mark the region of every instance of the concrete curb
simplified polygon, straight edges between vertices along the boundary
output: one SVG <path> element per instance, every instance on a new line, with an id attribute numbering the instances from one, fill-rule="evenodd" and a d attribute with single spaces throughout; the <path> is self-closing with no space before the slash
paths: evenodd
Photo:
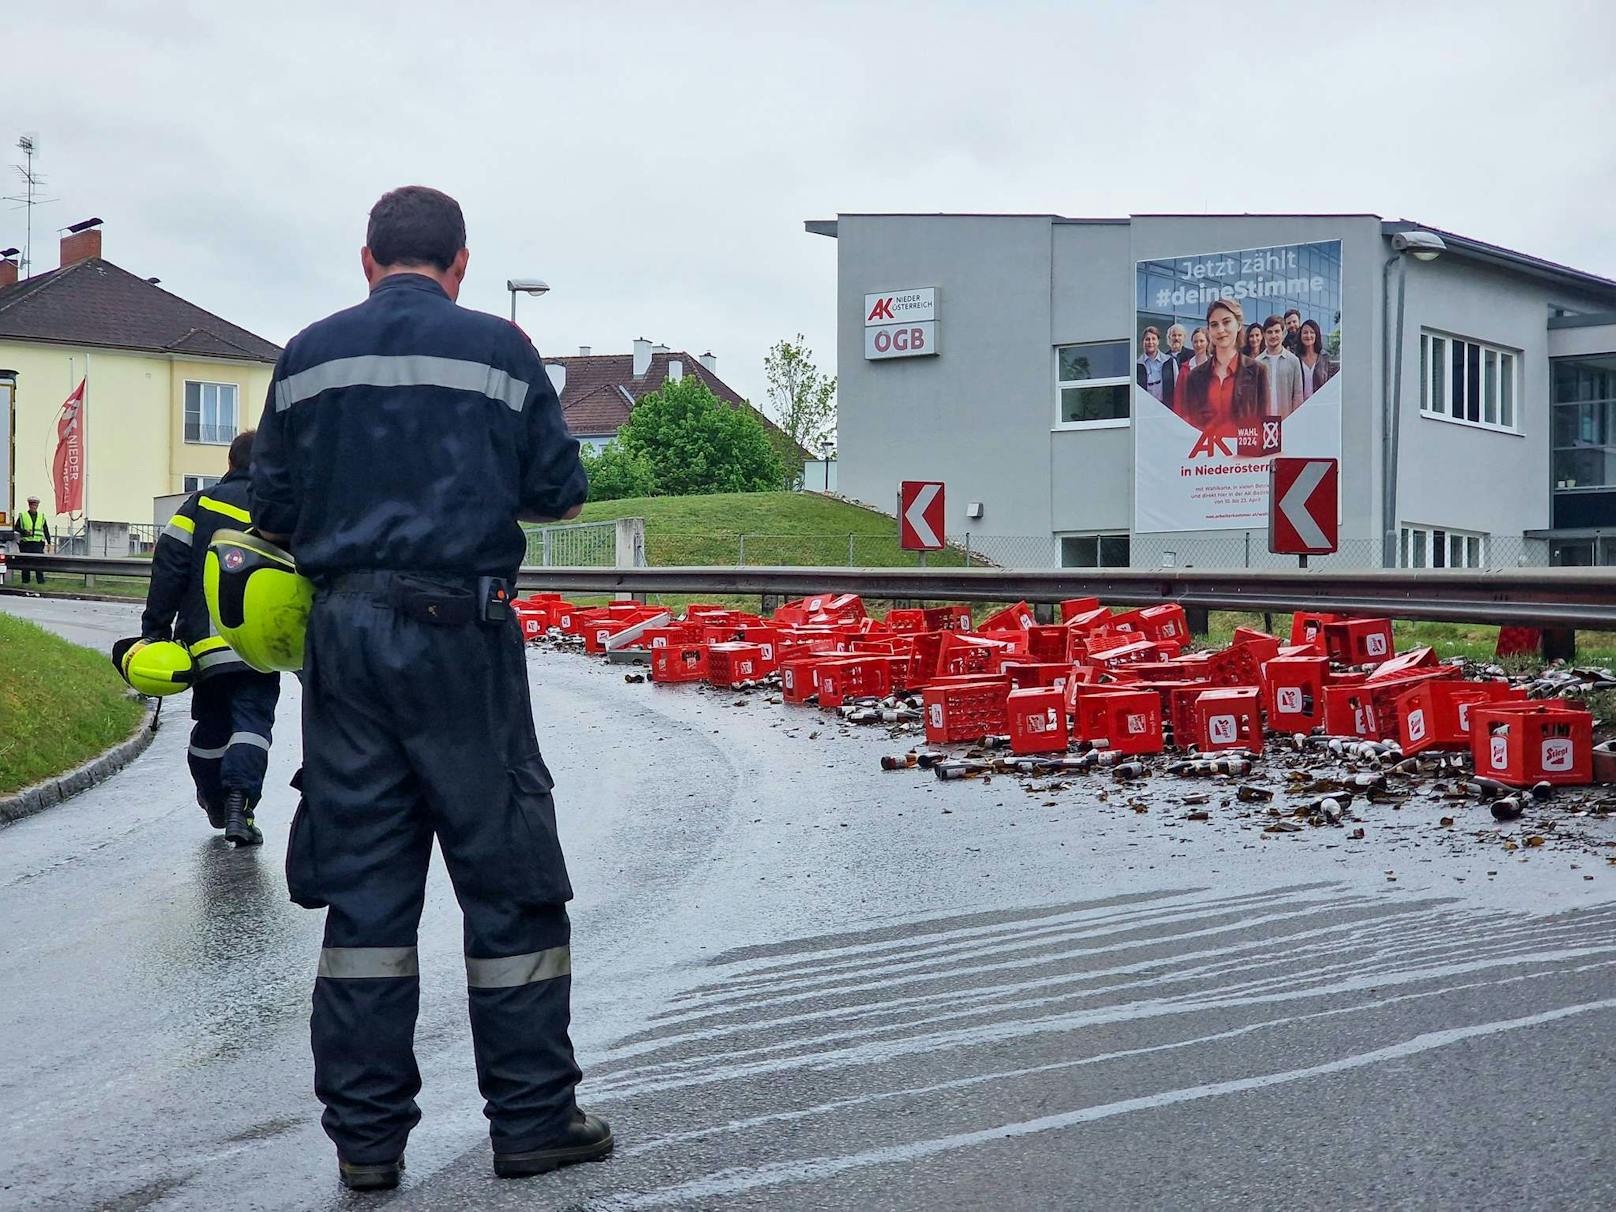
<path id="1" fill-rule="evenodd" d="M 158 706 L 155 700 L 147 704 L 142 721 L 130 737 L 76 768 L 0 798 L 0 828 L 56 805 L 105 780 L 131 762 L 145 750 L 154 737 Z"/>

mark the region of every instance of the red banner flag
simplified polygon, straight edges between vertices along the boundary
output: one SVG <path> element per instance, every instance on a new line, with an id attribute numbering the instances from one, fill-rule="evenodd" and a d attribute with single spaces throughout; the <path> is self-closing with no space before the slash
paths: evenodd
<path id="1" fill-rule="evenodd" d="M 53 462 L 53 480 L 55 487 L 57 514 L 75 514 L 82 511 L 84 497 L 83 418 L 82 413 L 87 379 L 82 381 L 64 402 L 58 421 L 58 443 Z"/>

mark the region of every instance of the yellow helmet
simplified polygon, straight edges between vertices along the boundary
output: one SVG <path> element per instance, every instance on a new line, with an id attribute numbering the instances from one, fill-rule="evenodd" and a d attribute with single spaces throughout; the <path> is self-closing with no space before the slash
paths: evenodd
<path id="1" fill-rule="evenodd" d="M 193 678 L 193 661 L 185 647 L 172 641 L 148 640 L 137 636 L 118 641 L 112 648 L 112 661 L 119 674 L 130 686 L 144 694 L 155 696 L 175 694 L 190 688 Z"/>
<path id="2" fill-rule="evenodd" d="M 302 668 L 307 622 L 314 596 L 313 583 L 299 574 L 291 554 L 259 536 L 221 529 L 210 542 L 204 565 L 204 594 L 215 629 L 245 663 L 261 672 L 294 672 Z"/>

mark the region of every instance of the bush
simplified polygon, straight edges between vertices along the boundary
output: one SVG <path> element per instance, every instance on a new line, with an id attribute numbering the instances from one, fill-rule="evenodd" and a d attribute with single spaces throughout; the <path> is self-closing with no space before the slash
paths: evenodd
<path id="1" fill-rule="evenodd" d="M 749 409 L 726 407 L 698 378 L 692 376 L 664 383 L 660 389 L 639 399 L 613 445 L 621 448 L 620 458 L 632 460 L 650 470 L 651 491 L 625 495 L 697 495 L 727 492 L 755 492 L 776 489 L 785 475 L 761 419 Z"/>
<path id="2" fill-rule="evenodd" d="M 609 442 L 600 453 L 592 453 L 586 449 L 582 454 L 582 460 L 589 479 L 589 501 L 606 501 L 655 495 L 655 474 L 651 463 L 640 455 L 624 448 L 617 440 Z"/>

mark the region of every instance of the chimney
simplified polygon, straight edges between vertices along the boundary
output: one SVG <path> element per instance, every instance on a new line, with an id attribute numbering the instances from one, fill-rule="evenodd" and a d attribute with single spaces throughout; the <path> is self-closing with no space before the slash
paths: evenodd
<path id="1" fill-rule="evenodd" d="M 567 370 L 564 364 L 556 363 L 550 363 L 545 365 L 546 372 L 558 397 L 564 392 L 567 376 Z"/>
<path id="2" fill-rule="evenodd" d="M 707 351 L 698 359 L 702 366 L 711 374 L 716 376 L 716 355 L 709 351 Z"/>
<path id="3" fill-rule="evenodd" d="M 578 356 L 585 357 L 591 356 L 592 347 L 588 345 L 580 345 L 578 349 Z"/>
<path id="4" fill-rule="evenodd" d="M 667 380 L 677 382 L 682 379 L 684 372 L 684 365 L 682 361 L 670 359 L 668 363 L 667 376 Z"/>
<path id="5" fill-rule="evenodd" d="M 15 284 L 19 279 L 19 263 L 15 260 L 8 258 L 0 261 L 0 289 Z"/>
<path id="6" fill-rule="evenodd" d="M 60 240 L 60 267 L 65 268 L 87 259 L 102 257 L 102 233 L 99 218 L 71 226 Z"/>
<path id="7" fill-rule="evenodd" d="M 670 352 L 669 347 L 659 343 L 654 345 L 652 350 L 653 354 L 666 354 Z"/>
<path id="8" fill-rule="evenodd" d="M 652 345 L 649 340 L 642 338 L 635 338 L 633 344 L 632 377 L 637 378 L 644 377 L 650 367 L 652 351 Z"/>

